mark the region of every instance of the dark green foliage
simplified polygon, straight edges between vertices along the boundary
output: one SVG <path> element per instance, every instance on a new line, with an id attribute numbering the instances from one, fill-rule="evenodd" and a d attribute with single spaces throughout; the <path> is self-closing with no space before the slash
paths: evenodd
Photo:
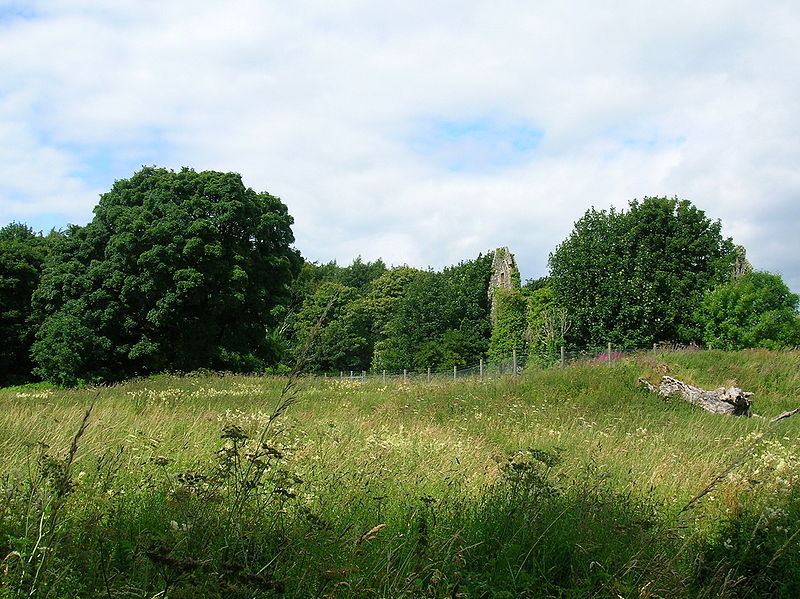
<path id="1" fill-rule="evenodd" d="M 30 227 L 21 223 L 12 223 L 0 229 L 0 341 L 0 386 L 19 384 L 30 380 L 33 365 L 30 359 L 29 354 L 33 339 L 34 326 L 30 320 L 31 314 L 31 298 L 38 285 L 49 246 L 57 234 L 47 237 L 34 233 Z"/>
<path id="2" fill-rule="evenodd" d="M 799 296 L 790 291 L 779 275 L 754 271 L 716 287 L 706 293 L 697 314 L 698 324 L 702 327 L 704 343 L 725 349 L 739 349 L 751 347 L 765 347 L 769 348 L 794 347 L 800 345 L 800 324 L 797 311 Z"/>
<path id="3" fill-rule="evenodd" d="M 447 318 L 446 291 L 443 287 L 441 274 L 430 271 L 418 271 L 406 287 L 404 293 L 395 304 L 394 313 L 386 326 L 386 337 L 378 342 L 373 360 L 373 367 L 377 370 L 386 369 L 392 371 L 415 367 L 415 354 L 421 345 L 428 343 L 439 337 L 448 327 Z"/>
<path id="4" fill-rule="evenodd" d="M 334 261 L 325 264 L 305 263 L 299 275 L 292 286 L 292 300 L 293 312 L 287 313 L 286 322 L 293 358 L 296 359 L 305 353 L 305 369 L 314 372 L 346 371 L 351 370 L 369 370 L 378 327 L 372 319 L 379 316 L 378 306 L 391 301 L 391 288 L 383 290 L 390 295 L 385 298 L 374 292 L 374 283 L 391 275 L 382 260 L 364 263 L 358 256 L 349 267 L 338 267 Z M 308 343 L 313 330 L 314 341 Z M 309 344 L 308 353 L 304 348 Z M 324 312 L 325 318 L 319 321 Z"/>
<path id="5" fill-rule="evenodd" d="M 292 283 L 290 290 L 291 296 L 291 302 L 289 309 L 298 310 L 308 296 L 312 295 L 317 289 L 321 285 L 325 282 L 339 282 L 339 275 L 341 268 L 333 261 L 323 264 L 305 261 L 302 266 L 298 274 Z"/>
<path id="6" fill-rule="evenodd" d="M 569 338 L 574 344 L 601 346 L 608 342 L 625 346 L 640 346 L 662 341 L 692 342 L 699 336 L 692 317 L 705 291 L 728 278 L 734 256 L 732 241 L 722 238 L 720 221 L 711 221 L 687 200 L 660 198 L 646 198 L 641 202 L 631 201 L 627 212 L 589 210 L 575 225 L 573 232 L 550 256 L 550 281 L 558 301 L 569 313 L 574 322 Z"/>
<path id="7" fill-rule="evenodd" d="M 518 289 L 498 288 L 494 291 L 496 306 L 495 321 L 489 342 L 488 351 L 489 360 L 500 361 L 510 357 L 513 351 L 522 352 L 526 349 L 525 334 L 526 322 L 527 299 Z"/>
<path id="8" fill-rule="evenodd" d="M 408 286 L 420 271 L 406 266 L 392 268 L 371 282 L 369 292 L 366 298 L 366 304 L 371 319 L 373 335 L 378 339 L 385 338 L 388 334 L 387 328 L 395 312 L 397 303 L 405 293 Z"/>
<path id="9" fill-rule="evenodd" d="M 350 265 L 341 269 L 339 275 L 339 282 L 346 286 L 354 288 L 362 295 L 366 293 L 371 283 L 385 273 L 387 269 L 385 264 L 380 258 L 374 262 L 363 262 L 361 256 L 357 256 Z"/>
<path id="10" fill-rule="evenodd" d="M 522 287 L 524 293 L 529 294 L 534 292 L 537 290 L 550 285 L 550 277 L 545 276 L 540 278 L 532 279 L 527 279 L 525 283 Z"/>
<path id="11" fill-rule="evenodd" d="M 491 328 L 487 293 L 493 255 L 489 254 L 440 272 L 417 271 L 405 287 L 405 291 L 393 304 L 393 312 L 384 329 L 385 337 L 377 342 L 373 362 L 373 368 L 400 371 L 406 368 L 420 370 L 431 368 L 435 370 L 447 370 L 477 362 L 486 351 Z"/>
<path id="12" fill-rule="evenodd" d="M 292 285 L 292 305 L 297 308 L 324 283 L 333 282 L 348 287 L 354 288 L 360 296 L 366 295 L 371 288 L 372 282 L 387 272 L 384 262 L 379 259 L 374 262 L 363 262 L 359 255 L 348 267 L 339 267 L 335 260 L 322 264 L 314 262 L 305 262 L 299 274 Z"/>
<path id="13" fill-rule="evenodd" d="M 294 329 L 296 341 L 296 358 L 303 358 L 305 362 L 305 370 L 312 372 L 325 372 L 368 369 L 372 351 L 370 324 L 364 301 L 356 289 L 334 282 L 326 282 L 307 298 L 294 320 Z"/>
<path id="14" fill-rule="evenodd" d="M 185 168 L 178 172 L 146 167 L 127 180 L 117 181 L 110 192 L 102 195 L 92 221 L 84 227 L 71 227 L 55 248 L 33 302 L 41 322 L 33 352 L 41 377 L 70 386 L 79 380 L 110 381 L 171 369 L 186 371 L 202 368 L 251 371 L 275 360 L 275 347 L 265 332 L 277 323 L 271 309 L 288 297 L 287 287 L 300 265 L 300 256 L 292 247 L 291 216 L 278 198 L 243 187 L 240 175 L 232 173 L 198 172 Z"/>
<path id="15" fill-rule="evenodd" d="M 528 298 L 528 310 L 526 316 L 527 327 L 526 332 L 530 354 L 554 356 L 565 343 L 565 336 L 569 331 L 571 324 L 568 314 L 565 309 L 557 304 L 554 293 L 551 287 L 544 286 L 533 291 Z"/>

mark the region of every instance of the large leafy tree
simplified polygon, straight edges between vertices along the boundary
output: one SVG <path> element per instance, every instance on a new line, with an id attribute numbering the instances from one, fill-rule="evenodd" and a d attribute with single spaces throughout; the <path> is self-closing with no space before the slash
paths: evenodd
<path id="1" fill-rule="evenodd" d="M 529 295 L 526 317 L 526 336 L 530 353 L 543 357 L 552 357 L 564 344 L 564 340 L 572 325 L 567 310 L 557 304 L 552 288 L 548 286 L 541 286 Z"/>
<path id="2" fill-rule="evenodd" d="M 780 348 L 800 345 L 800 323 L 797 310 L 799 297 L 791 292 L 779 275 L 764 272 L 754 271 L 740 276 L 707 292 L 698 311 L 697 319 L 702 328 L 705 343 L 719 348 L 736 349 L 756 347 Z"/>
<path id="3" fill-rule="evenodd" d="M 35 233 L 28 225 L 14 222 L 0 229 L 0 340 L 0 386 L 30 381 L 32 366 L 29 354 L 33 339 L 34 326 L 31 320 L 31 298 L 38 285 L 50 242 L 56 235 L 45 237 Z"/>
<path id="4" fill-rule="evenodd" d="M 288 286 L 303 260 L 293 247 L 292 218 L 279 198 L 244 187 L 239 174 L 183 169 L 179 172 L 147 166 L 129 179 L 117 181 L 109 192 L 101 196 L 92 221 L 84 227 L 71 226 L 54 250 L 33 301 L 41 323 L 33 349 L 40 376 L 64 384 L 74 384 L 78 379 L 109 381 L 166 370 L 188 371 L 199 368 L 250 370 L 275 360 L 275 350 L 267 331 L 276 324 L 273 308 L 288 297 Z"/>
<path id="5" fill-rule="evenodd" d="M 550 256 L 550 282 L 559 305 L 567 310 L 573 323 L 569 338 L 574 344 L 603 345 L 607 342 L 631 346 L 661 341 L 690 342 L 700 335 L 692 317 L 706 290 L 728 279 L 734 257 L 732 240 L 721 237 L 721 222 L 711 220 L 687 200 L 651 197 L 640 202 L 632 200 L 627 211 L 598 211 L 592 208 L 575 225 L 573 232 Z"/>
<path id="6" fill-rule="evenodd" d="M 382 337 L 376 344 L 372 368 L 398 371 L 407 368 L 420 370 L 429 367 L 436 370 L 465 366 L 478 361 L 486 352 L 491 329 L 487 291 L 491 271 L 492 253 L 440 271 L 413 271 L 410 279 L 403 282 L 401 295 L 391 302 L 391 313 L 387 314 Z"/>
<path id="7" fill-rule="evenodd" d="M 395 314 L 398 303 L 404 295 L 409 285 L 421 271 L 407 266 L 400 266 L 388 270 L 372 281 L 369 287 L 369 292 L 365 298 L 365 304 L 370 318 L 373 338 L 379 343 L 389 335 L 387 328 Z"/>
<path id="8" fill-rule="evenodd" d="M 364 301 L 355 288 L 346 286 L 336 282 L 329 281 L 324 283 L 313 293 L 309 295 L 294 318 L 295 357 L 301 360 L 306 370 L 314 372 L 323 372 L 357 370 L 365 370 L 369 368 L 372 350 L 370 339 L 370 323 Z"/>
<path id="9" fill-rule="evenodd" d="M 291 305 L 285 312 L 286 341 L 292 350 L 289 354 L 292 358 L 303 360 L 306 370 L 323 371 L 350 370 L 364 370 L 370 367 L 376 333 L 373 317 L 374 312 L 373 288 L 377 280 L 388 274 L 384 262 L 379 259 L 374 262 L 364 262 L 359 255 L 348 267 L 340 267 L 333 261 L 322 264 L 306 262 L 291 288 L 292 299 Z M 313 336 L 313 343 L 308 343 Z"/>

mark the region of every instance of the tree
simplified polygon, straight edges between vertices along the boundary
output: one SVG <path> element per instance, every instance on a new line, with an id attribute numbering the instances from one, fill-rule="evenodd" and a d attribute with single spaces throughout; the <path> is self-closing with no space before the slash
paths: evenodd
<path id="1" fill-rule="evenodd" d="M 550 256 L 550 282 L 558 303 L 567 310 L 574 324 L 569 337 L 571 343 L 600 346 L 609 341 L 618 345 L 639 346 L 661 341 L 691 342 L 700 334 L 692 317 L 706 290 L 728 279 L 734 257 L 733 242 L 722 237 L 720 222 L 710 220 L 687 200 L 648 197 L 641 202 L 630 201 L 628 211 L 598 211 L 592 208 L 575 225 L 573 232 Z"/>
<path id="2" fill-rule="evenodd" d="M 252 371 L 276 360 L 275 348 L 267 332 L 277 323 L 272 308 L 288 299 L 288 285 L 301 266 L 301 257 L 292 247 L 292 218 L 279 198 L 244 187 L 239 174 L 183 169 L 178 172 L 147 166 L 128 179 L 117 181 L 109 192 L 102 195 L 90 223 L 84 227 L 71 226 L 55 248 L 33 300 L 40 323 L 32 352 L 42 378 L 70 386 L 79 380 L 110 381 L 167 370 L 189 371 L 200 368 Z"/>
<path id="3" fill-rule="evenodd" d="M 441 283 L 441 274 L 430 271 L 415 271 L 411 279 L 404 286 L 403 293 L 392 306 L 393 310 L 384 328 L 384 335 L 376 344 L 373 362 L 373 369 L 396 371 L 415 367 L 414 354 L 421 345 L 430 341 L 439 336 L 446 327 L 446 292 Z"/>
<path id="4" fill-rule="evenodd" d="M 525 293 L 530 294 L 544 287 L 548 287 L 550 284 L 550 277 L 548 276 L 538 278 L 534 279 L 527 279 L 525 283 L 522 287 Z"/>
<path id="5" fill-rule="evenodd" d="M 406 369 L 447 369 L 466 366 L 470 362 L 476 363 L 486 351 L 491 328 L 487 293 L 493 255 L 489 254 L 441 271 L 415 271 L 410 281 L 403 283 L 403 292 L 391 305 L 391 314 L 384 328 L 384 336 L 376 344 L 372 368 L 396 371 Z"/>
<path id="6" fill-rule="evenodd" d="M 314 372 L 323 372 L 353 370 L 365 370 L 369 368 L 372 352 L 372 345 L 370 341 L 370 323 L 363 299 L 355 288 L 345 286 L 336 282 L 324 282 L 312 295 L 308 296 L 295 318 L 294 324 L 296 344 L 295 349 L 297 356 L 304 360 L 306 370 Z M 306 355 L 298 355 L 303 351 Z"/>
<path id="7" fill-rule="evenodd" d="M 800 323 L 797 310 L 799 297 L 790 291 L 779 275 L 751 270 L 707 292 L 698 310 L 697 319 L 702 328 L 704 342 L 717 348 L 738 349 L 753 347 L 765 347 L 769 348 L 794 347 L 800 345 Z"/>
<path id="8" fill-rule="evenodd" d="M 370 284 L 376 279 L 383 275 L 387 270 L 385 263 L 380 259 L 373 262 L 363 262 L 359 254 L 348 267 L 342 268 L 339 276 L 339 280 L 343 285 L 357 289 L 361 295 L 366 293 Z"/>
<path id="9" fill-rule="evenodd" d="M 559 350 L 565 343 L 565 338 L 571 327 L 571 323 L 567 310 L 558 305 L 551 287 L 543 286 L 532 292 L 528 298 L 528 304 L 526 318 L 526 336 L 531 354 L 551 356 Z"/>
<path id="10" fill-rule="evenodd" d="M 38 284 L 52 237 L 42 237 L 25 224 L 14 222 L 0 229 L 0 337 L 3 341 L 0 347 L 0 387 L 30 381 L 33 365 L 29 356 L 31 346 L 33 342 L 34 327 L 31 321 L 31 298 Z"/>
<path id="11" fill-rule="evenodd" d="M 491 361 L 501 361 L 507 359 L 514 351 L 523 352 L 526 348 L 525 336 L 527 303 L 526 298 L 519 289 L 500 287 L 494 290 L 496 306 L 496 320 L 493 326 L 488 346 L 488 356 Z"/>
<path id="12" fill-rule="evenodd" d="M 363 262 L 362 258 L 358 255 L 348 267 L 339 267 L 335 260 L 321 264 L 314 262 L 305 262 L 300 273 L 293 282 L 291 291 L 292 295 L 292 304 L 298 309 L 307 296 L 314 294 L 320 286 L 327 282 L 335 282 L 356 289 L 360 296 L 366 295 L 372 282 L 387 272 L 385 264 L 380 258 L 374 262 Z"/>
<path id="13" fill-rule="evenodd" d="M 377 342 L 385 338 L 388 334 L 387 328 L 395 313 L 398 301 L 405 293 L 408 286 L 420 271 L 407 266 L 391 268 L 370 283 L 369 292 L 366 297 L 366 307 L 370 317 L 373 337 Z"/>
<path id="14" fill-rule="evenodd" d="M 315 328 L 317 337 L 312 348 L 312 353 L 305 357 L 307 369 L 316 371 L 347 370 L 365 370 L 370 367 L 375 341 L 382 326 L 374 322 L 393 299 L 380 297 L 373 287 L 377 282 L 391 276 L 383 261 L 379 259 L 374 262 L 363 262 L 359 255 L 348 267 L 340 267 L 333 261 L 323 264 L 306 262 L 291 287 L 291 305 L 283 310 L 284 330 L 289 335 L 283 340 L 291 349 L 290 354 L 297 358 L 304 350 L 310 331 Z M 326 303 L 332 299 L 337 296 L 323 322 L 316 328 L 316 324 L 323 311 Z M 386 283 L 377 284 L 382 288 Z"/>

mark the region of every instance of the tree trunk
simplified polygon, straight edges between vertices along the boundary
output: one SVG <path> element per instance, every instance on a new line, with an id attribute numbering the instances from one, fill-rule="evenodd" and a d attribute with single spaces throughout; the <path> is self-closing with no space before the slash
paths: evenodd
<path id="1" fill-rule="evenodd" d="M 658 394 L 666 398 L 679 397 L 708 411 L 714 413 L 726 414 L 738 416 L 751 416 L 750 410 L 751 402 L 749 398 L 753 394 L 734 387 L 727 388 L 722 387 L 709 391 L 689 385 L 672 377 L 663 376 L 658 388 L 643 378 L 639 378 L 639 383 L 647 387 L 650 391 Z"/>

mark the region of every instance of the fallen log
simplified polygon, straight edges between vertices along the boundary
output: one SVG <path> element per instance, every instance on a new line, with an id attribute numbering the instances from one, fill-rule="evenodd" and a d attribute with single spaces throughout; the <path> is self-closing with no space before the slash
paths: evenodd
<path id="1" fill-rule="evenodd" d="M 656 393 L 666 398 L 679 397 L 712 413 L 727 414 L 737 416 L 751 416 L 751 402 L 749 398 L 754 394 L 742 390 L 737 387 L 720 387 L 711 391 L 695 387 L 669 376 L 663 376 L 658 388 L 642 377 L 638 382 L 647 387 L 651 392 Z"/>

